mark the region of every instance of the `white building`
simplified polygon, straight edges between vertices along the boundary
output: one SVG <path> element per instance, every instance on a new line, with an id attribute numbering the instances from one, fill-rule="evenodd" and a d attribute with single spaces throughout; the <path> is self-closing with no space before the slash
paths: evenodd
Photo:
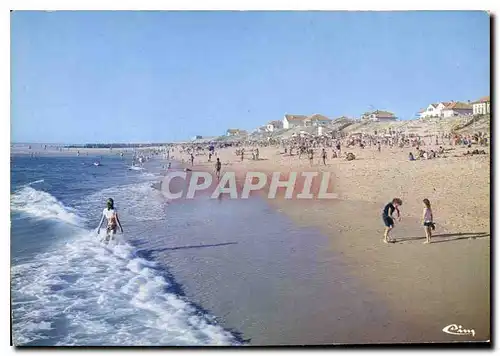
<path id="1" fill-rule="evenodd" d="M 256 128 L 253 132 L 259 133 L 263 133 L 268 132 L 267 127 L 268 126 L 263 126 Z"/>
<path id="2" fill-rule="evenodd" d="M 362 115 L 362 120 L 368 120 L 378 122 L 396 121 L 397 117 L 391 112 L 379 110 L 377 110 L 372 112 L 368 112 Z"/>
<path id="3" fill-rule="evenodd" d="M 331 119 L 319 114 L 314 114 L 304 120 L 304 126 L 308 127 L 309 126 L 317 127 L 320 126 L 327 126 L 331 123 Z"/>
<path id="4" fill-rule="evenodd" d="M 283 128 L 288 129 L 296 127 L 307 127 L 328 126 L 332 120 L 320 114 L 314 114 L 310 116 L 300 115 L 290 115 L 286 114 L 283 119 Z"/>
<path id="5" fill-rule="evenodd" d="M 284 129 L 288 129 L 296 127 L 301 127 L 305 126 L 304 122 L 307 118 L 307 116 L 303 115 L 294 115 L 286 114 L 282 120 Z"/>
<path id="6" fill-rule="evenodd" d="M 443 117 L 443 113 L 442 112 L 446 107 L 452 103 L 453 102 L 440 102 L 431 104 L 426 108 L 421 110 L 419 113 L 420 118 L 434 117 L 438 118 L 439 117 Z"/>
<path id="7" fill-rule="evenodd" d="M 317 135 L 322 136 L 320 135 L 326 134 L 327 130 L 328 129 L 324 126 L 317 126 Z"/>
<path id="8" fill-rule="evenodd" d="M 281 121 L 277 121 L 271 121 L 266 125 L 266 129 L 268 132 L 272 132 L 278 129 L 284 128 L 283 127 L 283 122 Z"/>
<path id="9" fill-rule="evenodd" d="M 226 132 L 226 136 L 243 136 L 248 134 L 249 133 L 245 130 L 235 129 L 228 129 Z"/>
<path id="10" fill-rule="evenodd" d="M 481 115 L 490 114 L 490 97 L 486 96 L 472 103 L 473 113 L 473 115 Z"/>
<path id="11" fill-rule="evenodd" d="M 458 116 L 466 116 L 471 115 L 473 114 L 473 110 L 472 105 L 468 104 L 469 103 L 457 102 L 452 102 L 452 103 L 448 105 L 445 109 L 441 110 L 444 118 Z"/>
<path id="12" fill-rule="evenodd" d="M 226 136 L 235 136 L 239 134 L 239 130 L 237 129 L 228 129 L 226 132 Z"/>

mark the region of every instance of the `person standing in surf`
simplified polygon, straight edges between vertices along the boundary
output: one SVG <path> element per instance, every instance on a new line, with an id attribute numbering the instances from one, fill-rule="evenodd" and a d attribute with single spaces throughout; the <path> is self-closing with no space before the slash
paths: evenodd
<path id="1" fill-rule="evenodd" d="M 123 229 L 118 217 L 118 214 L 114 206 L 114 202 L 112 198 L 107 199 L 107 207 L 103 211 L 102 217 L 97 230 L 97 234 L 100 235 L 100 230 L 105 218 L 107 221 L 106 236 L 100 242 L 106 241 L 107 242 L 114 240 L 114 236 L 118 226 L 120 229 L 121 233 L 123 233 Z"/>

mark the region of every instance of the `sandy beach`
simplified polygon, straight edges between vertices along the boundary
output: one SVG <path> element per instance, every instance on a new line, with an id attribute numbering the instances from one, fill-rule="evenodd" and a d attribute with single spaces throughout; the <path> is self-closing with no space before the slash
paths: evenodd
<path id="1" fill-rule="evenodd" d="M 393 342 L 416 342 L 462 340 L 489 340 L 490 333 L 490 156 L 462 156 L 466 149 L 453 145 L 444 158 L 408 162 L 408 148 L 384 148 L 379 152 L 373 148 L 353 148 L 348 150 L 356 155 L 355 161 L 328 158 L 326 167 L 319 162 L 319 154 L 315 157 L 313 167 L 306 157 L 288 156 L 276 147 L 260 148 L 260 160 L 240 159 L 232 147 L 217 151 L 225 171 L 233 171 L 241 178 L 247 171 L 276 172 L 330 171 L 333 178 L 335 192 L 340 199 L 328 200 L 288 200 L 284 199 L 266 200 L 268 204 L 287 216 L 299 227 L 314 228 L 329 239 L 326 247 L 322 247 L 322 257 L 308 262 L 315 264 L 328 264 L 328 255 L 339 256 L 345 265 L 345 273 L 361 283 L 362 289 L 371 292 L 387 306 L 387 321 L 412 326 L 406 336 L 398 335 Z M 401 223 L 397 223 L 393 233 L 396 244 L 382 244 L 383 225 L 381 217 L 382 207 L 396 196 L 403 200 Z M 437 227 L 431 245 L 424 245 L 425 234 L 420 222 L 423 198 L 431 200 Z M 475 336 L 454 336 L 442 332 L 449 323 L 475 329 Z M 208 163 L 206 156 L 196 156 L 193 170 L 213 171 L 214 162 Z M 340 322 L 327 313 L 315 315 L 315 324 L 328 326 Z M 335 285 L 334 277 L 324 273 L 317 284 L 322 291 Z M 370 338 L 370 342 L 383 342 L 388 340 L 380 335 Z M 304 304 L 312 298 L 304 296 Z"/>
<path id="2" fill-rule="evenodd" d="M 331 179 L 329 191 L 338 194 L 337 199 L 321 200 L 284 199 L 281 193 L 274 199 L 267 199 L 267 189 L 262 190 L 248 200 L 222 198 L 210 200 L 205 193 L 193 200 L 180 199 L 169 204 L 167 225 L 159 222 L 158 228 L 168 231 L 164 236 L 139 234 L 138 247 L 145 258 L 159 260 L 176 280 L 186 297 L 218 317 L 224 327 L 241 334 L 241 338 L 253 345 L 278 345 L 474 341 L 489 340 L 490 334 L 490 155 L 463 156 L 467 148 L 449 145 L 445 157 L 429 160 L 407 161 L 408 148 L 350 148 L 357 158 L 352 161 L 329 156 L 324 166 L 317 152 L 312 165 L 307 157 L 290 156 L 278 147 L 260 147 L 260 160 L 253 160 L 247 155 L 242 162 L 234 148 L 217 149 L 223 172 L 234 172 L 240 184 L 248 171 L 264 172 L 268 177 L 279 171 L 284 178 L 291 172 L 329 172 Z M 387 245 L 382 242 L 383 227 L 381 213 L 382 207 L 394 197 L 403 199 L 402 222 L 397 223 L 393 233 L 396 243 Z M 215 156 L 210 163 L 206 155 L 197 155 L 192 167 L 187 154 L 174 151 L 173 170 L 189 167 L 193 171 L 213 172 Z M 431 200 L 437 226 L 432 243 L 424 246 L 425 236 L 420 222 L 423 197 Z M 475 330 L 474 337 L 445 334 L 442 329 L 451 323 Z M 120 151 L 105 149 L 81 149 L 80 155 L 98 156 L 117 155 Z M 39 155 L 77 155 L 76 148 L 63 152 L 48 150 Z M 12 154 L 30 154 L 24 149 L 18 149 Z M 128 160 L 132 151 L 123 150 Z M 161 166 L 167 163 L 159 157 Z"/>

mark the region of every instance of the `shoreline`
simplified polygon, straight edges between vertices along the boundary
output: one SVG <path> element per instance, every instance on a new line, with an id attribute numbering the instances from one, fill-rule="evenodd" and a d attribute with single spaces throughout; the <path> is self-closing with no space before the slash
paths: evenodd
<path id="1" fill-rule="evenodd" d="M 442 341 L 431 330 L 423 339 L 421 330 L 413 321 L 404 319 L 392 313 L 390 304 L 361 283 L 359 279 L 349 271 L 350 267 L 339 253 L 329 247 L 329 236 L 312 227 L 300 227 L 286 214 L 268 205 L 265 200 L 255 197 L 245 201 L 225 199 L 220 201 L 201 196 L 190 201 L 182 200 L 175 204 L 170 204 L 170 215 L 175 217 L 175 221 L 190 221 L 189 225 L 183 233 L 172 235 L 164 239 L 151 239 L 141 242 L 141 248 L 151 251 L 152 257 L 164 263 L 182 286 L 187 298 L 202 306 L 219 319 L 226 328 L 236 331 L 253 346 L 266 346 L 311 344 L 320 345 L 365 343 L 414 342 L 418 340 Z M 201 221 L 211 221 L 207 225 Z"/>
<path id="2" fill-rule="evenodd" d="M 314 165 L 315 171 L 329 170 L 335 174 L 340 200 L 307 200 L 265 199 L 274 209 L 285 214 L 300 227 L 317 228 L 329 238 L 331 251 L 340 254 L 349 267 L 349 273 L 380 298 L 388 302 L 395 317 L 416 325 L 423 335 L 410 341 L 445 341 L 488 340 L 490 336 L 490 284 L 489 156 L 439 158 L 433 160 L 410 162 L 405 160 L 408 149 L 394 149 L 381 152 L 353 150 L 357 157 L 355 161 L 329 160 L 327 167 Z M 306 158 L 288 157 L 278 154 L 276 148 L 261 148 L 261 161 L 246 160 L 242 162 L 232 153 L 233 149 L 222 149 L 218 153 L 226 169 L 241 174 L 248 171 L 279 172 L 308 170 L 309 162 Z M 393 234 L 398 243 L 386 245 L 382 243 L 383 226 L 380 217 L 383 206 L 395 196 L 403 197 L 402 222 L 396 225 Z M 421 201 L 425 196 L 431 200 L 437 219 L 437 226 L 432 245 L 422 245 L 426 235 L 420 223 Z M 441 330 L 451 323 L 459 323 L 465 327 L 475 329 L 476 337 L 462 337 L 452 339 Z M 208 171 L 213 163 L 202 162 L 192 167 L 184 162 L 183 166 L 196 170 Z M 461 154 L 466 148 L 456 148 L 454 153 Z M 195 162 L 207 157 L 197 156 Z M 386 184 L 393 188 L 386 191 Z"/>
<path id="3" fill-rule="evenodd" d="M 435 243 L 428 246 L 422 245 L 424 235 L 418 219 L 419 206 L 410 200 L 416 190 L 407 190 L 404 197 L 403 220 L 394 230 L 398 243 L 387 245 L 381 243 L 382 229 L 380 214 L 385 200 L 370 201 L 381 188 L 377 184 L 392 180 L 392 172 L 387 167 L 400 170 L 404 181 L 410 181 L 404 174 L 408 167 L 402 160 L 382 158 L 398 156 L 397 150 L 387 150 L 378 158 L 371 158 L 368 151 L 357 153 L 358 161 L 330 160 L 328 166 L 312 166 L 317 171 L 331 170 L 334 174 L 342 199 L 326 200 L 261 199 L 266 208 L 260 207 L 266 215 L 286 218 L 293 223 L 292 231 L 272 231 L 276 224 L 274 219 L 262 220 L 259 214 L 248 220 L 245 215 L 255 213 L 254 199 L 246 202 L 223 197 L 219 200 L 208 200 L 207 214 L 218 210 L 226 218 L 216 223 L 209 219 L 208 225 L 194 219 L 194 235 L 175 236 L 165 233 L 166 238 L 150 242 L 153 256 L 169 266 L 180 284 L 184 286 L 188 297 L 222 319 L 225 326 L 241 332 L 244 338 L 253 338 L 253 345 L 358 343 L 479 341 L 489 339 L 489 249 L 489 215 L 483 218 L 460 216 L 462 209 L 471 209 L 463 194 L 447 205 L 446 198 L 462 185 L 464 177 L 471 180 L 472 196 L 481 196 L 487 186 L 479 184 L 483 178 L 489 185 L 489 172 L 480 169 L 488 156 L 416 162 L 423 167 L 423 172 L 409 171 L 425 187 L 424 175 L 445 168 L 457 172 L 452 182 L 442 181 L 432 183 L 439 190 L 439 184 L 450 187 L 441 202 L 430 196 L 439 218 L 448 220 L 442 225 L 438 219 L 437 235 L 456 234 L 452 236 L 436 236 Z M 219 157 L 224 161 L 223 169 L 236 172 L 239 178 L 248 171 L 279 172 L 312 170 L 307 159 L 281 155 L 276 148 L 261 149 L 261 161 L 241 161 L 228 149 L 220 150 Z M 475 330 L 476 338 L 444 334 L 441 329 L 453 322 Z M 213 171 L 214 162 L 205 162 L 207 157 L 197 156 L 195 167 L 178 159 L 183 157 L 176 153 L 176 165 L 196 170 Z M 171 213 L 183 204 L 193 204 L 185 212 L 187 221 L 193 218 L 194 211 L 201 209 L 200 200 L 195 199 L 190 202 L 180 198 L 178 204 L 168 204 Z M 374 181 L 364 173 L 367 169 L 380 178 Z M 474 233 L 478 235 L 455 235 L 461 232 Z M 358 176 L 348 175 L 355 170 L 362 173 Z M 478 209 L 489 209 L 488 201 Z M 237 224 L 226 232 L 228 225 Z M 370 160 L 381 161 L 376 166 Z M 457 226 L 457 214 L 462 218 Z M 242 233 L 245 239 L 236 240 Z M 182 217 L 175 214 L 175 222 Z M 202 195 L 201 204 L 207 204 Z M 449 209 L 459 204 L 456 210 Z"/>

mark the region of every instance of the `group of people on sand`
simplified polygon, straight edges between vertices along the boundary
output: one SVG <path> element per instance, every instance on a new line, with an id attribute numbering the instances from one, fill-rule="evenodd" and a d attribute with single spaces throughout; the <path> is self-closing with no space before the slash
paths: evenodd
<path id="1" fill-rule="evenodd" d="M 241 161 L 243 161 L 245 157 L 246 152 L 244 147 L 240 148 L 237 148 L 235 151 L 236 156 L 239 156 Z M 257 147 L 249 150 L 252 156 L 252 160 L 259 160 L 259 154 L 260 156 L 259 148 Z"/>
<path id="2" fill-rule="evenodd" d="M 385 228 L 383 239 L 383 243 L 395 243 L 396 241 L 390 237 L 390 233 L 394 227 L 395 223 L 393 213 L 396 212 L 398 221 L 401 221 L 401 216 L 399 208 L 403 203 L 400 198 L 395 198 L 387 204 L 386 204 L 382 212 L 382 218 Z M 431 243 L 432 232 L 435 228 L 434 218 L 429 199 L 425 198 L 423 201 L 423 211 L 421 221 L 425 231 L 426 236 L 426 240 L 424 243 L 428 244 Z"/>
<path id="3" fill-rule="evenodd" d="M 432 149 L 427 151 L 424 150 L 419 147 L 416 148 L 417 152 L 417 156 L 413 156 L 413 152 L 409 152 L 409 153 L 408 157 L 409 161 L 414 161 L 418 159 L 425 160 L 431 159 L 440 158 L 445 152 L 444 148 L 441 145 L 437 151 L 436 149 L 436 151 Z"/>
<path id="4" fill-rule="evenodd" d="M 464 156 L 473 155 L 482 155 L 486 154 L 486 151 L 485 150 L 481 150 L 475 149 L 471 151 L 468 150 L 467 152 L 463 153 Z"/>

